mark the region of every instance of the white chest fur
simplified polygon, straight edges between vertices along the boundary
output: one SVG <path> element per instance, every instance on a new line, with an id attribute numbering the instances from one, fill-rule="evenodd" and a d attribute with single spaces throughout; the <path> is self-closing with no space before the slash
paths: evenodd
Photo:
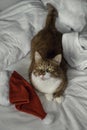
<path id="1" fill-rule="evenodd" d="M 61 79 L 51 77 L 44 80 L 40 78 L 42 77 L 36 76 L 32 73 L 31 77 L 32 83 L 33 84 L 35 88 L 41 92 L 50 94 L 54 93 L 62 81 Z"/>

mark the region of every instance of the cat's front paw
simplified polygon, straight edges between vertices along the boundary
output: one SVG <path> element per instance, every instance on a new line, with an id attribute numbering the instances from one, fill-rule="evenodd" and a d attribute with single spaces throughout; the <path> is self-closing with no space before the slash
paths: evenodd
<path id="1" fill-rule="evenodd" d="M 45 94 L 45 96 L 48 101 L 52 101 L 54 98 L 53 99 L 53 94 Z"/>
<path id="2" fill-rule="evenodd" d="M 49 101 L 53 101 L 59 103 L 59 104 L 63 102 L 64 101 L 64 97 L 62 96 L 58 97 L 54 97 L 53 94 L 45 94 L 46 99 Z"/>
<path id="3" fill-rule="evenodd" d="M 54 98 L 54 101 L 60 104 L 61 103 L 64 101 L 64 97 L 62 96 Z"/>

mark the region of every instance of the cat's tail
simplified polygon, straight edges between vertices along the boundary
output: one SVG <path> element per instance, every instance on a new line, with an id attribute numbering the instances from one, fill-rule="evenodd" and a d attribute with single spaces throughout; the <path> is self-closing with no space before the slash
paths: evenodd
<path id="1" fill-rule="evenodd" d="M 47 3 L 48 13 L 46 21 L 45 28 L 55 27 L 56 16 L 57 18 L 58 16 L 58 14 L 57 10 L 54 6 L 49 3 Z"/>

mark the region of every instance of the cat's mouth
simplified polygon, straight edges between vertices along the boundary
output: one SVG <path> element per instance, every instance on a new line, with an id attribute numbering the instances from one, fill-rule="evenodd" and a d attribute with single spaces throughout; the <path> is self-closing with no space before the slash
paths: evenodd
<path id="1" fill-rule="evenodd" d="M 43 76 L 43 74 L 39 75 L 35 75 L 37 74 L 33 73 L 34 76 L 42 80 L 47 80 L 51 78 L 51 77 L 50 73 L 46 72 Z"/>
<path id="2" fill-rule="evenodd" d="M 46 72 L 45 75 L 41 75 L 39 76 L 42 80 L 46 80 L 50 79 L 50 75 L 51 77 L 50 73 Z"/>
<path id="3" fill-rule="evenodd" d="M 51 77 L 47 77 L 43 75 L 38 76 L 42 79 L 40 80 L 47 80 Z"/>

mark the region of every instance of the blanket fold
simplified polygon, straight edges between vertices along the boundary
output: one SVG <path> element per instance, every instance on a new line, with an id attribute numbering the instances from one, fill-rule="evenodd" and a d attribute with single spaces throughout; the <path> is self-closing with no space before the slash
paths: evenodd
<path id="1" fill-rule="evenodd" d="M 63 50 L 65 58 L 70 66 L 78 70 L 83 70 L 87 69 L 87 39 L 86 35 L 87 33 L 85 34 L 80 35 L 78 32 L 70 32 L 72 33 L 67 33 L 63 35 L 62 44 L 63 42 Z"/>
<path id="2" fill-rule="evenodd" d="M 44 117 L 45 117 L 47 113 L 45 112 L 39 99 L 39 98 L 31 85 L 20 75 L 15 71 L 14 71 L 11 76 L 10 79 L 9 83 L 10 85 L 9 84 L 10 88 L 9 95 L 9 99 L 12 104 L 15 104 L 16 109 L 18 109 L 20 111 L 25 112 L 29 114 L 32 114 L 42 119 L 44 119 Z"/>

